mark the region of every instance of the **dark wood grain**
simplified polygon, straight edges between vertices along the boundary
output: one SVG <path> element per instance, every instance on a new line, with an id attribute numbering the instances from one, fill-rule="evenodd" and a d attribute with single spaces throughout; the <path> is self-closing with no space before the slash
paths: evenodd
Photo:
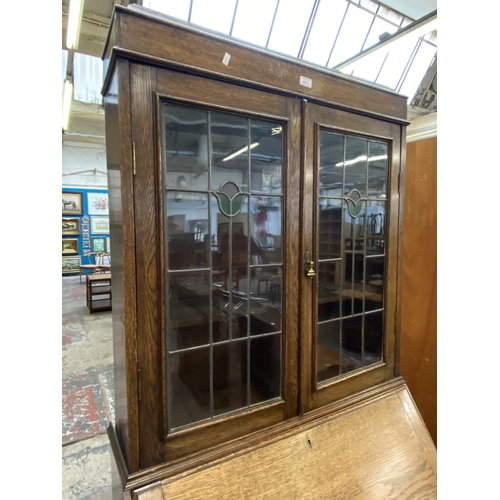
<path id="1" fill-rule="evenodd" d="M 155 441 L 152 433 L 147 449 L 156 448 L 156 456 L 165 461 L 171 461 L 220 444 L 278 423 L 297 414 L 298 396 L 298 278 L 297 274 L 299 235 L 299 198 L 295 195 L 299 190 L 300 175 L 299 158 L 300 133 L 299 104 L 296 100 L 251 89 L 238 87 L 231 84 L 165 70 L 158 70 L 154 93 L 157 109 L 151 116 L 160 116 L 160 106 L 163 101 L 186 103 L 216 109 L 242 113 L 246 115 L 275 119 L 285 122 L 285 140 L 286 162 L 284 168 L 285 184 L 289 188 L 285 193 L 284 204 L 284 257 L 287 264 L 284 274 L 283 306 L 284 310 L 283 331 L 283 402 L 266 404 L 184 430 L 165 435 L 166 427 L 165 412 L 160 403 L 166 391 L 157 388 L 166 386 L 165 350 L 163 334 L 145 342 L 152 342 L 148 348 L 151 352 L 147 363 L 157 363 L 148 371 L 141 371 L 142 384 L 156 388 L 142 391 L 142 399 L 147 398 L 149 403 L 141 402 L 142 419 L 148 427 L 153 427 L 152 422 L 159 422 Z M 161 221 L 161 161 L 155 163 L 156 192 L 158 197 L 156 213 L 158 218 L 155 222 L 158 232 L 156 239 L 156 254 L 160 256 L 164 236 Z M 154 326 L 157 330 L 164 331 L 160 326 L 166 324 L 162 285 L 159 281 L 156 303 L 161 314 L 155 321 Z M 141 127 L 152 129 L 148 134 L 153 134 L 154 119 L 151 123 L 142 122 Z M 163 276 L 164 265 L 158 261 L 159 276 Z M 140 196 L 139 186 L 136 181 L 136 197 Z M 160 463 L 157 458 L 147 464 Z M 157 155 L 160 147 L 156 142 Z M 158 121 L 155 127 L 161 127 Z M 146 189 L 143 196 L 148 196 Z"/>
<path id="2" fill-rule="evenodd" d="M 120 29 L 120 48 L 130 50 L 163 60 L 165 65 L 169 63 L 179 63 L 197 70 L 205 70 L 226 78 L 235 78 L 245 83 L 270 89 L 289 92 L 312 100 L 316 97 L 342 107 L 350 107 L 366 114 L 371 113 L 406 120 L 406 98 L 390 91 L 372 86 L 336 73 L 293 61 L 264 51 L 254 47 L 250 50 L 247 46 L 214 34 L 207 34 L 169 19 L 155 15 L 148 10 L 132 9 L 124 9 L 116 6 L 115 15 L 119 21 L 112 24 L 112 30 Z M 312 89 L 300 84 L 300 76 L 312 79 Z M 226 52 L 232 56 L 228 65 L 221 63 Z M 111 36 L 105 52 L 107 55 L 113 39 Z"/>
<path id="3" fill-rule="evenodd" d="M 133 164 L 131 147 L 129 64 L 127 60 L 117 60 L 112 82 L 104 99 L 106 118 L 108 189 L 110 205 L 110 235 L 112 259 L 113 327 L 115 398 L 115 416 L 118 427 L 118 434 L 130 470 L 137 470 L 139 466 L 137 387 L 135 374 L 137 362 L 137 349 L 135 319 L 136 303 L 135 286 L 136 282 L 135 235 L 133 189 Z"/>
<path id="4" fill-rule="evenodd" d="M 301 341 L 301 356 L 302 368 L 301 377 L 302 411 L 308 411 L 388 379 L 395 376 L 395 346 L 397 333 L 395 321 L 398 268 L 398 241 L 399 211 L 398 174 L 401 168 L 400 155 L 402 147 L 401 142 L 400 127 L 394 124 L 314 104 L 308 103 L 304 105 L 304 134 L 303 217 L 304 225 L 302 233 L 303 255 L 306 248 L 310 248 L 313 256 L 317 255 L 316 246 L 317 235 L 315 231 L 317 216 L 317 190 L 318 180 L 315 174 L 318 172 L 319 128 L 344 133 L 349 132 L 366 137 L 387 140 L 390 145 L 388 228 L 389 241 L 385 248 L 387 259 L 385 299 L 384 362 L 335 380 L 317 389 L 314 381 L 315 335 L 309 332 L 315 332 L 317 322 L 315 294 L 315 279 L 306 278 L 302 272 L 302 294 L 303 298 L 302 311 L 302 331 L 308 333 Z M 305 260 L 302 267 L 305 271 Z"/>
<path id="5" fill-rule="evenodd" d="M 402 207 L 398 184 L 404 161 L 404 129 L 407 99 L 390 92 L 326 71 L 270 54 L 151 15 L 140 9 L 124 9 L 117 5 L 104 58 L 109 66 L 105 84 L 113 263 L 113 294 L 115 355 L 115 385 L 117 393 L 117 438 L 127 470 L 124 486 L 127 495 L 143 499 L 166 487 L 156 483 L 178 473 L 187 477 L 193 469 L 206 466 L 215 460 L 229 465 L 228 454 L 249 454 L 243 466 L 256 468 L 270 458 L 259 454 L 266 444 L 290 438 L 292 448 L 298 446 L 300 433 L 315 428 L 317 419 L 347 418 L 350 410 L 385 398 L 380 395 L 399 384 L 398 348 L 401 266 L 400 240 Z M 162 176 L 162 106 L 167 102 L 275 120 L 284 123 L 283 262 L 283 344 L 282 398 L 168 433 L 166 339 L 167 314 L 165 280 L 164 180 Z M 384 361 L 316 389 L 314 345 L 317 307 L 315 281 L 305 277 L 305 249 L 316 255 L 317 181 L 314 174 L 318 158 L 317 140 L 320 126 L 332 130 L 385 140 L 390 143 L 387 263 L 386 272 Z M 373 419 L 382 427 L 398 426 L 394 406 Z M 420 496 L 419 490 L 411 489 L 422 477 L 401 469 L 401 485 L 409 477 L 415 478 L 409 490 Z M 317 436 L 334 447 L 339 445 L 332 430 Z M 361 494 L 355 483 L 340 485 L 354 498 Z M 312 79 L 312 89 L 299 85 L 300 75 Z M 315 460 L 330 461 L 329 454 L 318 454 L 309 465 L 316 465 Z M 392 494 L 376 479 L 377 488 L 390 499 Z M 411 400 L 396 398 L 393 404 L 412 405 Z M 388 436 L 399 441 L 403 448 L 413 440 Z M 294 464 L 280 456 L 277 467 Z M 228 66 L 221 62 L 226 52 L 232 56 Z M 326 481 L 318 476 L 318 495 Z M 291 477 L 280 473 L 276 479 L 292 481 Z M 367 472 L 377 474 L 368 459 Z M 404 421 L 418 427 L 418 418 Z M 317 472 L 328 475 L 321 463 Z"/>
<path id="6" fill-rule="evenodd" d="M 407 161 L 405 198 L 405 212 L 403 242 L 403 269 L 401 327 L 401 373 L 406 380 L 411 393 L 433 439 L 437 444 L 437 192 L 437 137 L 409 143 L 407 147 Z"/>
<path id="7" fill-rule="evenodd" d="M 362 404 L 345 413 L 306 425 L 287 435 L 281 435 L 262 446 L 247 452 L 238 453 L 225 460 L 158 482 L 136 491 L 138 500 L 203 498 L 232 499 L 237 498 L 260 499 L 367 499 L 436 499 L 435 449 L 410 398 L 405 399 L 403 394 L 408 389 L 404 389 L 369 404 Z"/>
<path id="8" fill-rule="evenodd" d="M 136 375 L 141 386 L 139 406 L 140 410 L 140 467 L 144 468 L 156 463 L 162 459 L 158 446 L 158 438 L 161 434 L 161 422 L 158 413 L 161 404 L 163 391 L 162 378 L 158 372 L 161 356 L 159 349 L 163 332 L 160 331 L 159 305 L 164 298 L 160 295 L 159 276 L 158 227 L 158 210 L 156 164 L 156 140 L 154 122 L 155 112 L 154 108 L 153 91 L 156 86 L 156 69 L 148 66 L 131 64 L 131 89 L 132 138 L 135 148 L 134 202 L 136 230 L 137 301 L 138 367 L 140 371 Z"/>

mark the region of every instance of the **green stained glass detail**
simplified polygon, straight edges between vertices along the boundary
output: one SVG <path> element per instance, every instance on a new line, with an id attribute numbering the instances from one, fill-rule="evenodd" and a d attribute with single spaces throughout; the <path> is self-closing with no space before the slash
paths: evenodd
<path id="1" fill-rule="evenodd" d="M 351 217 L 356 218 L 359 216 L 362 209 L 363 203 L 367 198 L 361 198 L 361 193 L 357 190 L 352 190 L 347 197 L 344 198 L 347 203 L 348 210 Z"/>
<path id="2" fill-rule="evenodd" d="M 244 199 L 245 195 L 240 193 L 239 187 L 234 183 L 229 181 L 224 183 L 221 187 L 219 191 L 214 193 L 217 198 L 220 210 L 226 217 L 234 217 L 241 211 L 243 199 Z"/>

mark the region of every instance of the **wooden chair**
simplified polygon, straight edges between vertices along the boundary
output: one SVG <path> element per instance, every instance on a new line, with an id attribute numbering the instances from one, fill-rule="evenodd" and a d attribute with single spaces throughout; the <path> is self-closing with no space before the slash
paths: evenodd
<path id="1" fill-rule="evenodd" d="M 93 252 L 88 254 L 89 264 L 80 264 L 79 268 L 80 284 L 82 281 L 82 277 L 83 271 L 87 270 L 89 274 L 110 271 L 111 269 L 111 259 L 109 253 L 99 252 Z"/>

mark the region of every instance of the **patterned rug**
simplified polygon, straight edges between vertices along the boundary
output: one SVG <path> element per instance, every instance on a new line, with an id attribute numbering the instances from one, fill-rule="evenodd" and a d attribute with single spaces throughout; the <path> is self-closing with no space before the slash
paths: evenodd
<path id="1" fill-rule="evenodd" d="M 80 285 L 78 276 L 62 277 L 62 445 L 90 438 L 105 433 L 109 422 L 114 419 L 112 335 L 111 311 L 101 312 L 90 314 L 86 305 L 85 279 Z"/>

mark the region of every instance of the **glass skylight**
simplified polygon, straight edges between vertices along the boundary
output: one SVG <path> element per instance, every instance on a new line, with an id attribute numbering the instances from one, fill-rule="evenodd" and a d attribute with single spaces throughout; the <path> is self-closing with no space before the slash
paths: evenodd
<path id="1" fill-rule="evenodd" d="M 278 0 L 239 0 L 234 23 L 233 28 L 232 36 L 243 41 L 265 47 L 270 33 L 272 23 Z"/>
<path id="2" fill-rule="evenodd" d="M 400 13 L 373 0 L 261 0 L 143 0 L 144 6 L 197 25 L 229 35 L 239 40 L 260 46 L 274 52 L 301 59 L 323 67 L 334 68 L 360 52 L 377 44 L 384 33 L 393 34 L 414 21 Z M 423 40 L 416 36 L 388 45 L 387 49 L 364 57 L 351 66 L 341 69 L 343 73 L 370 81 L 403 93 L 411 99 L 437 52 L 437 31 L 423 35 Z"/>
<path id="3" fill-rule="evenodd" d="M 208 1 L 204 0 L 193 0 L 192 5 L 191 18 L 190 22 L 206 28 L 226 34 L 229 34 L 234 14 L 236 0 L 212 0 Z"/>
<path id="4" fill-rule="evenodd" d="M 303 56 L 303 59 L 322 66 L 326 66 L 333 45 L 347 8 L 349 4 L 344 0 L 332 0 L 328 2 L 321 2 L 319 6 Z"/>
<path id="5" fill-rule="evenodd" d="M 73 78 L 74 88 L 74 100 L 95 104 L 102 104 L 102 98 L 101 91 L 103 80 L 103 63 L 101 58 L 91 56 L 79 53 L 74 53 L 74 74 Z"/>
<path id="6" fill-rule="evenodd" d="M 268 49 L 292 56 L 297 57 L 305 32 L 311 13 L 314 2 L 314 0 L 301 0 L 299 3 L 294 0 L 280 0 L 272 32 L 268 46 Z"/>
<path id="7" fill-rule="evenodd" d="M 328 66 L 331 68 L 361 51 L 365 39 L 373 20 L 373 15 L 351 4 L 348 10 L 336 41 Z"/>
<path id="8" fill-rule="evenodd" d="M 191 0 L 177 0 L 173 1 L 169 0 L 143 0 L 143 6 L 185 21 L 188 21 L 190 8 Z"/>

